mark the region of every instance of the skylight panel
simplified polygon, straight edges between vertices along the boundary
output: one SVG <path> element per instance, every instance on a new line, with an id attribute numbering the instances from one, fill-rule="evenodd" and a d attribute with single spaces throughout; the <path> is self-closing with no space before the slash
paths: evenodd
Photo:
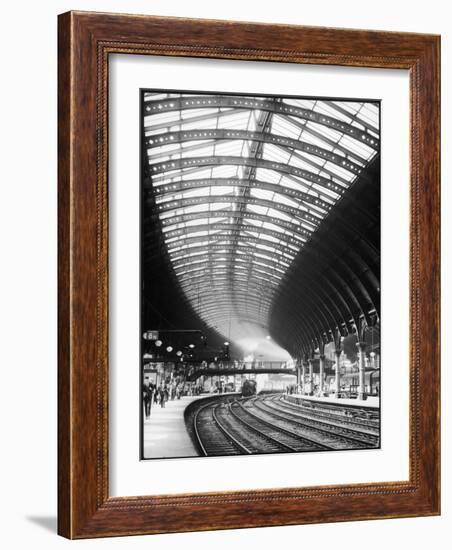
<path id="1" fill-rule="evenodd" d="M 267 277 L 264 275 L 260 275 L 256 273 L 253 278 L 263 281 L 268 282 L 268 277 Z M 281 280 L 281 276 L 278 277 L 277 278 L 275 274 L 275 279 L 276 277 L 278 281 Z"/>
<path id="2" fill-rule="evenodd" d="M 303 209 L 302 208 L 299 202 L 295 200 L 288 197 L 281 193 L 275 193 L 274 197 L 273 198 L 273 202 L 277 204 L 282 204 L 295 208 Z"/>
<path id="3" fill-rule="evenodd" d="M 157 205 L 169 203 L 177 200 L 181 200 L 183 198 L 183 194 L 178 192 L 179 193 L 167 193 L 163 195 L 157 196 L 155 200 Z"/>
<path id="4" fill-rule="evenodd" d="M 166 125 L 179 123 L 180 119 L 180 112 L 176 111 L 167 112 L 163 113 L 149 115 L 144 117 L 144 126 L 145 130 L 148 128 L 158 125 L 164 124 Z"/>
<path id="5" fill-rule="evenodd" d="M 302 155 L 293 155 L 290 160 L 289 165 L 297 167 L 311 172 L 317 174 L 326 161 L 316 156 L 305 153 Z"/>
<path id="6" fill-rule="evenodd" d="M 212 130 L 216 128 L 216 124 L 217 118 L 215 117 L 203 117 L 203 120 L 198 120 L 196 119 L 192 121 L 186 120 L 183 121 L 180 129 L 181 131 L 200 130 Z"/>
<path id="7" fill-rule="evenodd" d="M 274 161 L 283 163 L 287 163 L 291 157 L 291 152 L 278 146 L 271 144 L 265 144 L 263 147 L 263 158 Z"/>
<path id="8" fill-rule="evenodd" d="M 351 113 L 344 113 L 342 109 L 341 110 L 337 109 L 325 102 L 319 101 L 316 106 L 315 111 L 326 115 L 337 120 L 341 120 L 347 124 L 351 123 L 354 115 Z"/>
<path id="9" fill-rule="evenodd" d="M 215 148 L 215 156 L 242 156 L 243 140 L 233 140 L 231 141 L 227 141 L 223 143 L 218 144 Z"/>
<path id="10" fill-rule="evenodd" d="M 334 202 L 342 195 L 338 192 L 334 191 L 326 186 L 325 186 L 321 184 L 314 183 L 313 185 L 313 189 L 315 189 L 318 193 L 322 195 L 322 199 L 328 198 Z"/>
<path id="11" fill-rule="evenodd" d="M 291 216 L 273 208 L 268 210 L 268 213 L 269 217 L 272 217 L 276 219 L 288 221 L 290 222 L 292 220 L 292 216 Z"/>
<path id="12" fill-rule="evenodd" d="M 198 204 L 200 205 L 186 206 L 178 209 L 174 211 L 174 215 L 194 213 L 205 211 L 206 207 L 204 204 Z"/>
<path id="13" fill-rule="evenodd" d="M 271 269 L 282 274 L 286 273 L 285 272 L 285 270 L 279 265 L 280 264 L 275 262 L 275 263 Z M 260 266 L 264 268 L 268 268 L 267 264 L 264 263 L 256 259 L 254 262 L 255 265 Z M 262 256 L 262 258 L 265 258 L 265 256 Z"/>
<path id="14" fill-rule="evenodd" d="M 263 251 L 271 252 L 269 253 L 281 254 L 281 253 L 276 247 L 269 245 L 271 244 L 267 244 L 261 243 L 263 244 L 258 244 L 257 243 L 256 248 Z"/>
<path id="15" fill-rule="evenodd" d="M 186 170 L 182 171 L 181 175 L 178 177 L 182 180 L 202 179 L 210 177 L 210 169 L 204 167 L 203 165 L 199 167 L 193 168 Z"/>
<path id="16" fill-rule="evenodd" d="M 196 258 L 202 255 L 205 255 L 203 251 L 194 250 L 190 250 L 191 246 L 187 246 L 182 249 L 185 253 L 183 254 L 179 254 L 180 251 L 173 250 L 169 250 L 170 257 L 174 257 L 176 255 L 175 259 L 178 260 L 183 260 L 189 258 Z M 192 248 L 195 248 L 194 244 Z"/>
<path id="17" fill-rule="evenodd" d="M 307 192 L 311 184 L 306 182 L 303 180 L 292 177 L 286 176 L 288 175 L 283 175 L 279 181 L 279 185 L 302 192 Z"/>
<path id="18" fill-rule="evenodd" d="M 145 142 L 149 144 L 149 148 L 147 149 L 147 153 L 149 157 L 158 156 L 170 155 L 180 150 L 180 143 L 172 143 L 159 146 L 160 138 L 163 142 L 163 137 L 157 138 L 151 138 L 151 140 Z M 156 162 L 160 162 L 160 158 L 159 160 Z"/>
<path id="19" fill-rule="evenodd" d="M 321 137 L 318 137 L 305 130 L 302 130 L 301 137 L 300 139 L 304 142 L 329 151 L 333 151 L 333 146 L 324 139 L 321 139 Z"/>
<path id="20" fill-rule="evenodd" d="M 310 121 L 306 124 L 307 128 L 311 128 L 317 132 L 317 133 L 322 135 L 334 141 L 335 142 L 339 141 L 343 134 L 342 133 L 327 126 L 322 124 Z"/>
<path id="21" fill-rule="evenodd" d="M 245 211 L 243 219 L 243 223 L 246 230 L 247 229 L 253 230 L 256 228 L 260 228 L 263 224 L 263 222 L 259 220 L 255 220 L 248 217 L 247 216 Z"/>
<path id="22" fill-rule="evenodd" d="M 210 218 L 198 218 L 200 219 L 190 220 L 189 220 L 182 225 L 186 227 L 191 227 L 191 226 L 204 224 L 207 225 L 210 223 Z"/>
<path id="23" fill-rule="evenodd" d="M 233 110 L 218 120 L 218 128 L 231 129 L 241 129 L 245 130 L 248 127 L 249 111 L 245 110 Z"/>
<path id="24" fill-rule="evenodd" d="M 221 196 L 231 194 L 236 194 L 236 191 L 237 187 L 233 186 L 213 186 L 209 188 L 210 195 L 217 196 Z"/>
<path id="25" fill-rule="evenodd" d="M 200 115 L 196 114 L 194 110 L 183 110 L 181 113 L 181 118 L 184 124 L 184 129 L 189 129 L 185 127 L 191 125 L 195 120 L 198 124 L 197 128 L 198 127 L 202 127 L 206 120 L 216 124 L 216 120 L 223 117 L 234 113 L 234 109 L 224 109 L 220 110 L 217 108 L 212 109 L 203 109 Z"/>
<path id="26" fill-rule="evenodd" d="M 252 231 L 250 236 L 256 238 L 260 238 L 264 240 L 262 241 L 269 241 L 267 242 L 277 243 L 277 244 L 281 242 L 280 240 L 274 237 L 263 232 L 255 231 L 257 232 Z M 281 238 L 285 235 L 281 234 Z"/>
<path id="27" fill-rule="evenodd" d="M 212 211 L 220 211 L 226 208 L 229 210 L 235 210 L 235 205 L 233 201 L 226 203 L 212 203 L 209 205 L 210 207 L 209 209 Z"/>
<path id="28" fill-rule="evenodd" d="M 256 263 L 259 264 L 259 259 L 266 260 L 270 259 L 274 261 L 275 259 L 274 257 L 266 255 L 266 254 L 256 252 L 254 255 L 255 258 L 257 258 Z M 282 266 L 289 267 L 290 263 L 284 260 L 280 257 L 276 260 L 276 262 L 278 267 L 273 267 L 276 269 L 280 269 L 281 267 Z M 264 265 L 266 264 L 261 264 Z"/>
<path id="29" fill-rule="evenodd" d="M 281 177 L 281 174 L 274 171 L 275 170 L 271 170 L 264 168 L 257 168 L 256 171 L 256 179 L 260 181 L 265 181 L 271 183 L 278 183 Z"/>
<path id="30" fill-rule="evenodd" d="M 212 152 L 214 147 L 218 142 L 218 140 L 210 139 L 204 139 L 206 140 L 198 139 L 193 139 L 189 141 L 183 141 L 178 145 L 180 145 L 179 150 L 180 156 L 177 157 L 186 159 L 190 157 L 200 156 L 197 151 L 201 151 L 207 148 Z M 200 133 L 202 132 L 197 132 L 197 137 Z"/>
<path id="31" fill-rule="evenodd" d="M 338 107 L 349 112 L 352 117 L 358 113 L 361 110 L 363 103 L 359 102 L 351 101 L 335 101 L 337 102 L 333 102 L 338 105 Z"/>
<path id="32" fill-rule="evenodd" d="M 300 128 L 294 124 L 290 118 L 283 117 L 282 115 L 274 114 L 272 120 L 272 133 L 285 136 L 293 139 L 297 139 L 300 134 Z"/>
<path id="33" fill-rule="evenodd" d="M 208 192 L 205 187 L 201 187 L 196 189 L 185 190 L 181 193 L 182 199 L 187 199 L 197 197 L 205 196 L 209 193 Z"/>
<path id="34" fill-rule="evenodd" d="M 247 130 L 250 131 L 257 131 L 258 123 L 259 120 L 262 113 L 263 112 L 257 109 L 253 109 L 255 110 L 250 111 L 249 116 Z"/>
<path id="35" fill-rule="evenodd" d="M 310 110 L 313 110 L 315 105 L 318 102 L 315 100 L 304 99 L 288 98 L 284 98 L 283 101 L 284 104 L 295 105 L 293 106 L 299 107 Z"/>
<path id="36" fill-rule="evenodd" d="M 341 177 L 341 178 L 345 179 L 349 181 L 353 181 L 356 177 L 357 176 L 353 173 L 347 170 L 336 164 L 334 164 L 328 161 L 325 165 L 325 168 Z"/>
<path id="37" fill-rule="evenodd" d="M 284 228 L 282 228 L 278 225 L 267 221 L 262 224 L 262 228 L 267 229 L 274 231 L 281 232 L 283 235 L 284 231 Z"/>
<path id="38" fill-rule="evenodd" d="M 145 102 L 153 100 L 164 100 L 172 96 L 176 96 L 176 94 L 172 94 L 157 92 L 145 92 L 144 95 L 144 100 Z"/>
<path id="39" fill-rule="evenodd" d="M 185 251 L 187 255 L 183 256 L 178 256 L 181 258 L 191 254 L 190 249 L 208 244 L 209 240 L 204 240 L 206 241 L 198 242 L 182 241 L 184 243 L 177 246 L 169 247 L 168 250 L 171 256 L 180 252 Z M 181 243 L 181 240 L 177 242 Z"/>
<path id="40" fill-rule="evenodd" d="M 254 212 L 258 214 L 262 214 L 263 215 L 267 213 L 268 208 L 266 207 L 256 205 L 248 204 L 247 205 L 247 210 L 251 212 Z"/>
<path id="41" fill-rule="evenodd" d="M 250 192 L 250 196 L 255 198 L 268 200 L 272 200 L 274 193 L 270 191 L 263 189 L 256 188 L 252 188 Z"/>
<path id="42" fill-rule="evenodd" d="M 233 177 L 236 175 L 237 171 L 237 167 L 234 165 L 229 165 L 226 164 L 222 165 L 212 166 L 212 177 L 216 178 L 220 178 Z"/>
<path id="43" fill-rule="evenodd" d="M 341 140 L 341 144 L 345 146 L 350 150 L 357 153 L 362 157 L 367 160 L 375 154 L 375 150 L 365 144 L 354 139 L 344 135 Z"/>
<path id="44" fill-rule="evenodd" d="M 359 114 L 360 118 L 371 124 L 378 132 L 379 129 L 379 109 L 377 105 L 369 103 L 362 104 Z"/>

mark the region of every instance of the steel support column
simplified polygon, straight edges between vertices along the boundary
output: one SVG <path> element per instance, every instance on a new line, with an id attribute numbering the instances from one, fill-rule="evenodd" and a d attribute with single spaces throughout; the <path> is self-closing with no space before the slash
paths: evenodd
<path id="1" fill-rule="evenodd" d="M 325 356 L 326 355 L 322 354 L 319 357 L 319 395 L 322 396 L 324 395 L 324 378 L 325 360 Z"/>
<path id="2" fill-rule="evenodd" d="M 342 351 L 340 348 L 335 350 L 335 393 L 334 397 L 339 399 L 340 390 L 341 386 L 340 367 L 340 358 Z"/>
<path id="3" fill-rule="evenodd" d="M 308 391 L 309 395 L 313 395 L 314 391 L 314 368 L 313 357 L 308 358 L 309 372 L 309 389 Z"/>
<path id="4" fill-rule="evenodd" d="M 365 355 L 366 343 L 361 341 L 357 343 L 358 353 L 359 378 L 358 395 L 358 399 L 363 400 L 367 400 L 367 395 L 365 385 Z"/>

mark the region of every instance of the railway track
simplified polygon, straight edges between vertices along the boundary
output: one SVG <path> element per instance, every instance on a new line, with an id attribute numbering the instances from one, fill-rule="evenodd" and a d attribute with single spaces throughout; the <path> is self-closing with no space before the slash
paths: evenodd
<path id="1" fill-rule="evenodd" d="M 312 414 L 305 414 L 304 411 L 297 412 L 289 411 L 278 405 L 271 399 L 266 399 L 262 400 L 256 399 L 254 405 L 257 410 L 261 413 L 275 419 L 275 422 L 283 422 L 295 427 L 303 433 L 307 430 L 311 437 L 315 438 L 322 442 L 326 442 L 334 448 L 342 449 L 351 448 L 374 448 L 379 446 L 379 434 L 368 430 L 359 429 L 355 427 L 341 425 L 336 418 L 328 422 L 323 418 L 317 418 Z"/>
<path id="2" fill-rule="evenodd" d="M 278 425 L 273 422 L 250 413 L 243 405 L 241 401 L 236 400 L 229 405 L 229 410 L 233 418 L 240 423 L 257 434 L 270 438 L 274 441 L 277 441 L 279 445 L 282 445 L 289 451 L 295 452 L 304 451 L 332 450 L 330 446 L 323 444 L 308 437 L 304 437 L 292 430 L 287 426 Z"/>
<path id="3" fill-rule="evenodd" d="M 222 404 L 208 404 L 199 408 L 196 412 L 193 419 L 194 433 L 197 440 L 200 451 L 205 456 L 220 456 L 229 455 L 250 454 L 245 446 L 243 446 L 224 429 L 216 414 L 216 410 Z"/>
<path id="4" fill-rule="evenodd" d="M 194 431 L 201 453 L 205 456 L 219 456 L 243 454 L 258 454 L 309 451 L 329 450 L 329 447 L 299 436 L 294 432 L 280 427 L 276 427 L 264 420 L 250 418 L 239 402 L 235 401 L 232 405 L 228 403 L 208 404 L 200 408 L 196 413 L 193 420 L 194 424 Z"/>
<path id="5" fill-rule="evenodd" d="M 322 417 L 330 421 L 338 421 L 342 423 L 367 429 L 372 430 L 379 434 L 379 415 L 372 412 L 373 418 L 367 418 L 368 413 L 361 410 L 357 410 L 351 407 L 339 407 L 322 403 L 313 403 L 307 400 L 300 405 L 292 403 L 282 397 L 277 397 L 273 396 L 273 400 L 289 410 L 315 414 L 318 418 Z"/>
<path id="6" fill-rule="evenodd" d="M 236 399 L 231 402 L 209 403 L 199 408 L 193 418 L 194 432 L 201 454 L 205 456 L 216 456 L 310 451 L 373 448 L 379 445 L 379 435 L 364 426 L 352 427 L 348 425 L 341 425 L 337 418 L 330 418 L 330 423 L 325 420 L 325 413 L 316 419 L 311 412 L 306 413 L 301 406 L 302 412 L 291 410 L 285 403 L 279 402 L 279 397 L 269 396 L 264 398 Z"/>

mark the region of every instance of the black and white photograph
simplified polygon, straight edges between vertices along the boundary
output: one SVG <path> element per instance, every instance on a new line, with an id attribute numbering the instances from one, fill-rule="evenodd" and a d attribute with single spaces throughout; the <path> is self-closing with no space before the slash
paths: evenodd
<path id="1" fill-rule="evenodd" d="M 380 447 L 380 104 L 378 100 L 259 96 L 165 90 L 141 90 L 141 378 L 141 459 L 371 449 Z"/>

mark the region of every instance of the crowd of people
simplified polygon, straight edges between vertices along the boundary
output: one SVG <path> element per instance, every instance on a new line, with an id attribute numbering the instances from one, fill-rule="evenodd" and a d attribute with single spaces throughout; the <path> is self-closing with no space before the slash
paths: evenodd
<path id="1" fill-rule="evenodd" d="M 143 386 L 143 400 L 145 415 L 146 419 L 150 417 L 152 405 L 159 406 L 164 408 L 166 403 L 170 398 L 173 399 L 176 397 L 176 391 L 172 392 L 168 386 L 161 385 L 157 387 L 155 384 L 151 383 L 148 384 L 144 383 Z M 179 394 L 177 397 L 180 398 Z"/>
<path id="2" fill-rule="evenodd" d="M 166 403 L 170 400 L 180 399 L 183 395 L 199 395 L 203 389 L 199 386 L 186 386 L 182 384 L 163 384 L 157 385 L 151 382 L 144 381 L 142 388 L 142 392 L 144 412 L 146 419 L 150 417 L 152 406 L 159 406 L 164 409 Z"/>

